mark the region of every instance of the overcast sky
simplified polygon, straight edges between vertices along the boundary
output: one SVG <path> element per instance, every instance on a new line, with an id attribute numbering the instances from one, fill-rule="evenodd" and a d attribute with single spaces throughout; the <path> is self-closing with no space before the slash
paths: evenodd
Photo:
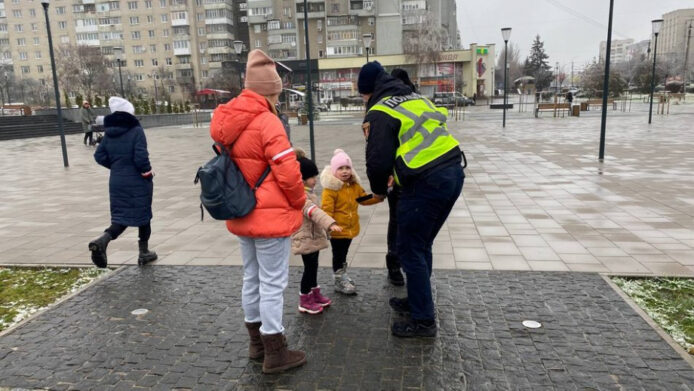
<path id="1" fill-rule="evenodd" d="M 467 48 L 470 43 L 475 42 L 479 44 L 495 43 L 499 54 L 504 43 L 500 31 L 501 27 L 512 27 L 511 41 L 519 46 L 522 60 L 528 56 L 531 44 L 536 34 L 540 35 L 552 66 L 558 61 L 565 71 L 569 72 L 573 60 L 577 69 L 598 56 L 600 41 L 606 40 L 609 9 L 609 0 L 485 0 L 481 1 L 463 0 L 456 0 L 457 6 L 458 23 L 463 47 Z M 694 8 L 694 0 L 614 0 L 613 39 L 633 38 L 636 42 L 650 38 L 651 20 L 660 18 L 664 13 L 683 8 Z"/>

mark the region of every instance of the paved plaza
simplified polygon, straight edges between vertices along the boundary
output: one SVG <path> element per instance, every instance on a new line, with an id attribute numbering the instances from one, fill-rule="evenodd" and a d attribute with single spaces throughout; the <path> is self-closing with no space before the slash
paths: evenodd
<path id="1" fill-rule="evenodd" d="M 600 120 L 597 112 L 582 113 L 580 118 L 552 118 L 550 112 L 535 120 L 530 113 L 509 113 L 507 127 L 502 130 L 499 112 L 476 106 L 449 126 L 462 142 L 469 165 L 463 193 L 435 243 L 433 276 L 439 333 L 436 339 L 395 339 L 388 328 L 397 317 L 386 303 L 390 296 L 405 296 L 405 289 L 388 286 L 385 275 L 387 204 L 360 208 L 362 232 L 352 245 L 348 259 L 360 293 L 354 297 L 335 296 L 330 286 L 330 268 L 319 268 L 319 280 L 335 303 L 319 316 L 300 315 L 297 311 L 301 258 L 292 256 L 289 283 L 285 296 L 285 323 L 289 345 L 308 351 L 308 365 L 281 375 L 262 375 L 260 364 L 247 360 L 247 338 L 240 301 L 241 275 L 239 244 L 220 221 L 200 219 L 199 188 L 192 183 L 198 167 L 213 156 L 207 127 L 178 126 L 146 130 L 155 178 L 151 247 L 161 259 L 148 267 L 137 267 L 137 230 L 132 229 L 109 245 L 109 264 L 121 267 L 90 287 L 0 337 L 0 389 L 99 390 L 475 390 L 641 390 L 694 391 L 694 360 L 683 359 L 605 280 L 602 274 L 694 276 L 694 105 L 674 107 L 671 116 L 656 116 L 650 127 L 642 105 L 631 113 L 609 112 L 605 162 L 597 160 Z M 81 135 L 68 136 L 70 169 L 62 168 L 59 137 L 0 141 L 0 265 L 91 265 L 87 244 L 109 225 L 108 171 L 92 161 L 93 148 L 81 145 Z M 364 170 L 364 145 L 358 113 L 331 113 L 315 124 L 318 167 L 326 166 L 335 148 L 347 150 L 368 187 Z M 309 151 L 308 127 L 293 125 L 292 143 Z M 522 326 L 523 319 L 542 322 L 538 330 Z M 320 260 L 325 267 L 331 263 L 328 249 Z M 150 312 L 136 316 L 130 312 L 143 308 Z"/>
<path id="2" fill-rule="evenodd" d="M 463 121 L 452 122 L 450 127 L 462 142 L 469 163 L 463 194 L 435 243 L 434 267 L 443 269 L 510 270 L 606 272 L 623 274 L 694 275 L 694 134 L 691 123 L 694 117 L 694 104 L 681 108 L 692 112 L 657 117 L 649 128 L 645 111 L 626 113 L 609 111 L 605 163 L 597 161 L 600 121 L 597 111 L 578 118 L 552 118 L 550 112 L 535 120 L 527 113 L 511 113 L 505 130 L 500 127 L 499 112 L 475 107 Z M 68 136 L 70 169 L 62 168 L 58 137 L 0 142 L 0 184 L 0 264 L 91 264 L 86 244 L 109 225 L 107 171 L 92 160 L 93 149 L 81 145 L 81 135 Z M 223 224 L 208 217 L 200 221 L 199 188 L 192 183 L 197 168 L 212 156 L 208 128 L 178 127 L 147 129 L 151 161 L 156 172 L 151 245 L 160 255 L 159 265 L 241 265 L 238 241 L 226 231 Z M 333 116 L 315 124 L 318 167 L 328 164 L 334 148 L 343 148 L 350 154 L 364 181 L 364 142 L 360 130 L 358 114 Z M 385 267 L 387 208 L 387 204 L 360 208 L 362 232 L 350 249 L 349 264 L 355 267 Z M 135 264 L 137 256 L 136 230 L 131 230 L 109 245 L 109 264 Z M 308 126 L 293 126 L 292 142 L 308 151 Z M 293 257 L 291 265 L 301 265 L 300 257 Z M 322 255 L 324 265 L 330 263 L 326 254 Z"/>

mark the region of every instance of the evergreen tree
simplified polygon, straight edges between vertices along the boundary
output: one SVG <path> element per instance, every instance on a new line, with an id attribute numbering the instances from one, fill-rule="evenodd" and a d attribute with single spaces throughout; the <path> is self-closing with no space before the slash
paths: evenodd
<path id="1" fill-rule="evenodd" d="M 166 109 L 167 113 L 171 114 L 172 112 L 173 114 L 173 108 L 171 104 L 171 100 L 167 101 L 167 105 Z"/>
<path id="2" fill-rule="evenodd" d="M 100 107 L 104 104 L 99 96 L 95 96 L 94 101 L 94 106 L 96 107 Z"/>
<path id="3" fill-rule="evenodd" d="M 64 90 L 64 97 L 65 101 L 64 102 L 66 108 L 71 108 L 71 105 L 69 96 L 66 90 Z"/>
<path id="4" fill-rule="evenodd" d="M 536 89 L 539 91 L 543 90 L 549 87 L 552 81 L 554 76 L 551 70 L 551 67 L 547 61 L 549 57 L 546 53 L 544 47 L 544 42 L 540 40 L 540 36 L 537 35 L 532 45 L 529 57 L 525 60 L 524 69 L 525 74 L 534 77 Z"/>
<path id="5" fill-rule="evenodd" d="M 81 107 L 83 104 L 83 100 L 84 100 L 81 94 L 77 94 L 75 97 L 75 104 Z"/>
<path id="6" fill-rule="evenodd" d="M 150 109 L 152 114 L 156 114 L 157 112 L 157 106 L 155 101 L 153 97 L 149 103 L 150 105 Z"/>
<path id="7" fill-rule="evenodd" d="M 191 111 L 190 102 L 188 101 L 186 101 L 184 107 L 184 112 L 188 113 L 189 112 Z"/>
<path id="8" fill-rule="evenodd" d="M 106 95 L 104 101 L 104 105 L 108 107 L 109 102 L 110 98 L 110 96 L 108 95 Z"/>

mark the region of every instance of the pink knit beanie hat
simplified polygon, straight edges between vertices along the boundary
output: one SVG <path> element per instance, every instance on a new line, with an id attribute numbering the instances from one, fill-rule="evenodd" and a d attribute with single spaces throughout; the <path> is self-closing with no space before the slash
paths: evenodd
<path id="1" fill-rule="evenodd" d="M 352 162 L 349 156 L 341 149 L 336 149 L 330 163 L 332 175 L 336 175 L 338 168 L 344 166 L 348 166 L 352 169 Z"/>
<path id="2" fill-rule="evenodd" d="M 276 70 L 275 62 L 261 50 L 257 49 L 250 52 L 248 56 L 248 60 L 246 69 L 245 88 L 264 96 L 269 96 L 281 93 L 282 89 L 282 81 Z"/>

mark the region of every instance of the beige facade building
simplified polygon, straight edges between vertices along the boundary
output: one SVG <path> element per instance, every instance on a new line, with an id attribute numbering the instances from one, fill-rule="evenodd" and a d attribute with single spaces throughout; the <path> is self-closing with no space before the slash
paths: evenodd
<path id="1" fill-rule="evenodd" d="M 48 8 L 57 63 L 60 45 L 84 45 L 96 47 L 114 64 L 114 85 L 119 85 L 115 54 L 122 50 L 122 72 L 127 96 L 140 94 L 153 97 L 156 82 L 160 101 L 166 93 L 176 100 L 190 99 L 192 93 L 214 72 L 221 69 L 222 62 L 234 58 L 233 43 L 240 27 L 248 29 L 243 21 L 245 2 L 225 0 L 53 0 Z M 39 0 L 4 0 L 0 5 L 5 10 L 0 15 L 0 48 L 3 64 L 14 73 L 15 79 L 34 79 L 43 84 L 51 82 L 51 70 L 43 7 Z"/>
<path id="2" fill-rule="evenodd" d="M 630 58 L 629 51 L 629 47 L 634 44 L 634 39 L 626 39 L 622 40 L 611 40 L 610 63 L 613 64 L 625 62 Z M 600 48 L 599 57 L 600 63 L 605 63 L 606 45 L 607 41 L 602 41 L 600 44 Z"/>

